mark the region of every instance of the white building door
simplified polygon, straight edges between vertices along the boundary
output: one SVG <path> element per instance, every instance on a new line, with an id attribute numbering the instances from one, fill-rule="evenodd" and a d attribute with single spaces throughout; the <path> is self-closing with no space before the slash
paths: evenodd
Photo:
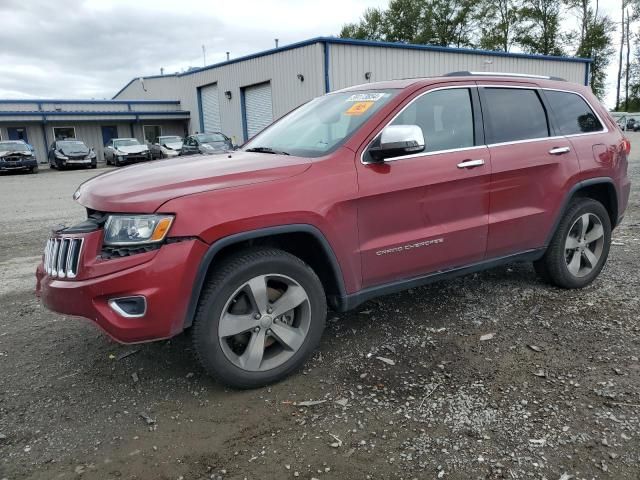
<path id="1" fill-rule="evenodd" d="M 221 131 L 220 116 L 219 108 L 218 89 L 217 84 L 206 86 L 201 88 L 201 101 L 203 120 L 204 132 L 208 133 Z"/>
<path id="2" fill-rule="evenodd" d="M 245 120 L 247 139 L 251 138 L 267 126 L 271 124 L 273 120 L 272 95 L 270 82 L 245 88 L 244 92 L 245 106 Z"/>

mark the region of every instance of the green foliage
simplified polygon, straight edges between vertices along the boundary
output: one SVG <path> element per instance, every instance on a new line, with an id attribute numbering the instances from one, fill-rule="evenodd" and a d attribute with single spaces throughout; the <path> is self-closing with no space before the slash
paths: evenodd
<path id="1" fill-rule="evenodd" d="M 519 20 L 519 7 L 516 0 L 486 0 L 479 3 L 479 13 L 478 20 L 480 31 L 479 47 L 488 50 L 501 50 L 507 52 L 512 45 L 516 27 Z"/>
<path id="2" fill-rule="evenodd" d="M 561 3 L 557 0 L 526 0 L 523 4 L 519 11 L 519 21 L 517 27 L 516 41 L 526 52 L 534 54 L 555 55 L 563 55 L 564 51 L 562 47 L 563 38 L 560 31 L 560 25 Z"/>
<path id="3" fill-rule="evenodd" d="M 445 46 L 473 46 L 472 35 L 477 16 L 478 4 L 477 0 L 391 0 L 387 9 L 383 11 L 378 9 L 367 9 L 358 23 L 344 25 L 340 33 L 340 37 L 350 38 L 427 44 Z"/>

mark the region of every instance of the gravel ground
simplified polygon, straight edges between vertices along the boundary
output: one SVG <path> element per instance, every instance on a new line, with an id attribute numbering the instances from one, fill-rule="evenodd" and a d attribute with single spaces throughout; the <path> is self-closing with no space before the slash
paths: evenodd
<path id="1" fill-rule="evenodd" d="M 186 334 L 169 341 L 127 347 L 114 343 L 88 323 L 45 311 L 33 296 L 34 270 L 50 225 L 78 220 L 84 213 L 70 198 L 77 185 L 96 171 L 57 172 L 44 170 L 37 175 L 0 175 L 5 209 L 0 209 L 0 479 L 124 478 L 129 479 L 486 479 L 640 479 L 640 197 L 635 189 L 623 225 L 614 232 L 614 241 L 607 266 L 594 284 L 581 291 L 562 291 L 539 282 L 529 264 L 512 265 L 371 301 L 349 314 L 330 315 L 322 345 L 305 370 L 272 387 L 250 391 L 230 391 L 206 377 L 196 363 Z M 630 175 L 640 184 L 640 134 L 629 133 L 633 143 Z"/>

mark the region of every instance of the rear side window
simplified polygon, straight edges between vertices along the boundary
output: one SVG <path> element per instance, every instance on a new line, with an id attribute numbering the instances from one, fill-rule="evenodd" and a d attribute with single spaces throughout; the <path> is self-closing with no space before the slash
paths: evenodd
<path id="1" fill-rule="evenodd" d="M 417 125 L 422 129 L 425 140 L 425 151 L 429 152 L 462 148 L 474 146 L 474 125 L 471 98 L 469 89 L 463 88 L 434 91 L 421 96 L 414 101 L 393 121 L 391 125 Z"/>
<path id="2" fill-rule="evenodd" d="M 567 135 L 603 131 L 603 126 L 592 110 L 582 97 L 576 94 L 568 92 L 552 91 L 544 91 L 547 97 L 561 133 Z"/>
<path id="3" fill-rule="evenodd" d="M 549 127 L 546 112 L 536 91 L 532 89 L 494 88 L 484 88 L 484 95 L 483 112 L 485 112 L 485 125 L 488 131 L 489 143 L 498 143 L 549 137 Z"/>

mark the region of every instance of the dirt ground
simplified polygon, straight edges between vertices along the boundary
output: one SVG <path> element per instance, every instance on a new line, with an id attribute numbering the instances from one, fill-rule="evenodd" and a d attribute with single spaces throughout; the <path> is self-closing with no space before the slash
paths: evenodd
<path id="1" fill-rule="evenodd" d="M 38 175 L 0 175 L 3 206 L 0 210 L 0 479 L 313 479 L 640 479 L 640 195 L 635 188 L 623 225 L 615 230 L 609 261 L 596 283 L 581 291 L 564 291 L 540 283 L 529 264 L 512 265 L 371 301 L 349 314 L 330 315 L 322 346 L 305 370 L 272 387 L 250 391 L 231 391 L 209 379 L 195 362 L 188 336 L 133 347 L 115 344 L 88 322 L 47 312 L 33 296 L 34 271 L 51 224 L 79 221 L 85 212 L 70 199 L 77 185 L 96 171 L 57 172 L 44 169 Z M 640 134 L 630 134 L 633 144 L 630 172 L 636 186 L 640 183 Z"/>

